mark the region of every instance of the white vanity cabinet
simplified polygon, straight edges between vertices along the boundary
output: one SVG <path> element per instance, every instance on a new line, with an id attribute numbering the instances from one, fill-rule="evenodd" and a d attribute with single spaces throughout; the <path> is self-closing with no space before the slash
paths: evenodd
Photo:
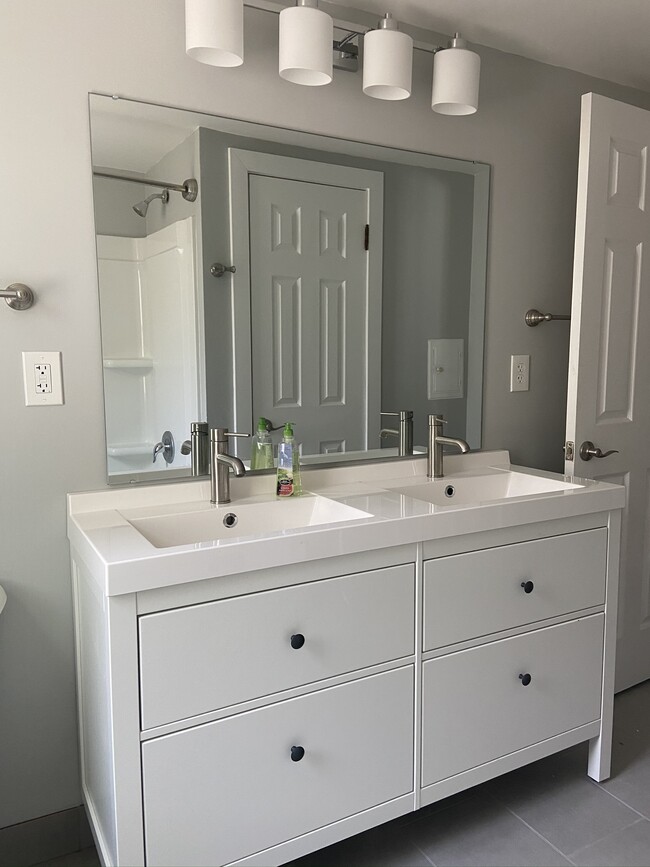
<path id="1" fill-rule="evenodd" d="M 582 741 L 590 741 L 588 773 L 597 780 L 608 777 L 610 761 L 621 491 L 611 486 L 595 486 L 605 494 L 548 498 L 538 506 L 468 510 L 431 510 L 390 492 L 356 504 L 370 512 L 385 508 L 384 520 L 221 547 L 202 544 L 161 550 L 144 544 L 117 507 L 106 511 L 107 493 L 94 502 L 93 495 L 77 495 L 82 508 L 71 508 L 70 532 L 73 566 L 83 793 L 103 863 L 155 866 L 279 865 Z M 120 493 L 119 508 L 128 508 L 138 493 Z"/>

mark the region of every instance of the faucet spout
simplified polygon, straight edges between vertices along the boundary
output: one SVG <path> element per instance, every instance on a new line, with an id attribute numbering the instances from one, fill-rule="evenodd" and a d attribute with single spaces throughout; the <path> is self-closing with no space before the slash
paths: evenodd
<path id="1" fill-rule="evenodd" d="M 445 436 L 437 436 L 437 442 L 443 445 L 452 445 L 457 447 L 461 453 L 467 453 L 470 451 L 470 447 L 468 443 L 464 440 L 460 438 L 449 437 Z"/>
<path id="2" fill-rule="evenodd" d="M 442 435 L 442 426 L 444 422 L 443 415 L 429 414 L 429 436 L 427 462 L 427 477 L 433 479 L 438 479 L 444 477 L 443 466 L 443 446 L 446 445 L 454 446 L 459 449 L 461 453 L 466 453 L 470 451 L 470 446 L 466 441 L 460 438 L 450 437 Z"/>
<path id="3" fill-rule="evenodd" d="M 222 463 L 225 464 L 233 470 L 236 477 L 240 477 L 244 476 L 246 472 L 244 464 L 238 457 L 225 453 L 219 453 L 217 456 L 217 460 Z"/>

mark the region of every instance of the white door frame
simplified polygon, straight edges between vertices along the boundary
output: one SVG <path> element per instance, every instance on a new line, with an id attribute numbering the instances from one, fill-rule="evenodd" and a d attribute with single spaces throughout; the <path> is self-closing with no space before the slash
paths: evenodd
<path id="1" fill-rule="evenodd" d="M 251 305 L 250 282 L 249 175 L 254 174 L 363 190 L 368 193 L 368 212 L 366 222 L 371 226 L 366 287 L 366 334 L 367 362 L 365 375 L 366 409 L 366 442 L 373 425 L 378 425 L 381 408 L 381 351 L 383 256 L 383 231 L 373 232 L 373 226 L 383 226 L 383 178 L 379 172 L 229 147 L 228 152 L 230 198 L 231 262 L 237 267 L 232 279 L 233 410 L 234 429 L 247 433 L 252 421 L 252 353 L 250 329 Z"/>

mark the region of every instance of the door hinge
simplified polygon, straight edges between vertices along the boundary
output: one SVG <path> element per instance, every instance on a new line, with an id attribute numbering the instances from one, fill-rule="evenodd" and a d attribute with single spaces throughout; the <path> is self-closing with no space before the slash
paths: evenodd
<path id="1" fill-rule="evenodd" d="M 369 224 L 365 224 L 364 235 L 364 250 L 367 251 L 369 250 Z"/>
<path id="2" fill-rule="evenodd" d="M 574 461 L 574 452 L 575 446 L 573 441 L 566 441 L 565 445 L 563 448 L 565 455 L 565 459 L 568 461 Z"/>

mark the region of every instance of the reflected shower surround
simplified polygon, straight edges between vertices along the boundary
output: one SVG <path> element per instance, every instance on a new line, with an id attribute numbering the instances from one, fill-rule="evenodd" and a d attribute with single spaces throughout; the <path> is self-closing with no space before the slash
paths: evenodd
<path id="1" fill-rule="evenodd" d="M 363 93 L 374 98 L 390 101 L 407 99 L 411 95 L 413 38 L 401 31 L 389 11 L 374 29 L 368 29 L 365 34 L 343 23 L 337 24 L 328 13 L 319 8 L 318 0 L 295 0 L 295 6 L 283 6 L 279 1 L 279 76 L 290 82 L 305 86 L 324 86 L 333 80 L 333 55 L 346 60 L 337 64 L 337 68 L 355 72 L 360 42 L 364 41 Z M 258 0 L 221 0 L 185 0 L 186 22 L 186 53 L 194 59 L 209 65 L 225 67 L 239 66 L 244 60 L 243 5 L 269 12 L 269 3 Z M 428 44 L 415 46 L 434 54 L 432 97 L 432 110 L 449 116 L 469 115 L 477 112 L 480 74 L 480 56 L 469 49 L 458 32 L 445 47 Z M 347 36 L 340 42 L 334 41 L 334 26 L 347 31 Z"/>

